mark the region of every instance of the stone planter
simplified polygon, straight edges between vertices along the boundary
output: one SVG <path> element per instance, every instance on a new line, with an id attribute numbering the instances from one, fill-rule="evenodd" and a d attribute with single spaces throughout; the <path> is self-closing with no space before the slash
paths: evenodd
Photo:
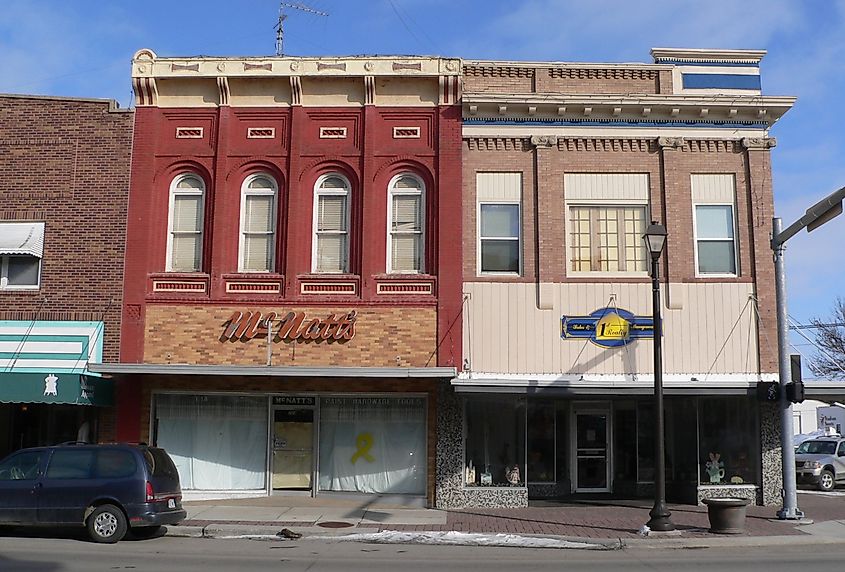
<path id="1" fill-rule="evenodd" d="M 713 498 L 703 500 L 703 503 L 708 506 L 708 514 L 710 525 L 709 532 L 720 534 L 740 534 L 745 532 L 746 508 L 749 503 L 749 499 L 731 498 Z"/>

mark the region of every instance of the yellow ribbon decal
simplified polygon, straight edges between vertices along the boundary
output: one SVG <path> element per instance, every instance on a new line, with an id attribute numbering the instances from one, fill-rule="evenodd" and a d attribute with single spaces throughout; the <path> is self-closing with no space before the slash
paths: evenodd
<path id="1" fill-rule="evenodd" d="M 367 461 L 373 463 L 375 459 L 369 452 L 373 445 L 374 438 L 370 432 L 359 434 L 356 438 L 356 444 L 357 450 L 351 458 L 351 463 L 355 464 L 358 459 L 363 457 Z"/>

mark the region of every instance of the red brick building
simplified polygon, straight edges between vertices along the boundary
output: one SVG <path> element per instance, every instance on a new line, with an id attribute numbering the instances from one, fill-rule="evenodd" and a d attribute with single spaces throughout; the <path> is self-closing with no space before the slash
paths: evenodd
<path id="1" fill-rule="evenodd" d="M 120 320 L 123 294 L 122 282 L 133 114 L 110 100 L 13 95 L 0 95 L 0 457 L 17 448 L 72 440 L 110 438 L 113 433 L 110 384 L 87 372 L 87 362 L 115 361 L 119 355 Z"/>
<path id="2" fill-rule="evenodd" d="M 144 49 L 133 59 L 133 81 L 136 99 L 120 363 L 110 360 L 98 370 L 115 376 L 117 392 L 117 439 L 151 441 L 166 447 L 178 463 L 185 490 L 256 494 L 277 491 L 404 493 L 433 501 L 437 387 L 453 377 L 461 361 L 461 121 L 458 60 L 390 57 L 310 58 L 161 58 Z"/>

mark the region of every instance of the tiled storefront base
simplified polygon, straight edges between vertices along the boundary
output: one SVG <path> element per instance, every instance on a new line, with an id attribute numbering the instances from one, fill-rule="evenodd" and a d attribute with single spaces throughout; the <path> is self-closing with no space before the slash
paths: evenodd
<path id="1" fill-rule="evenodd" d="M 700 486 L 698 489 L 698 503 L 701 505 L 703 500 L 715 498 L 733 498 L 746 499 L 752 504 L 759 504 L 757 500 L 760 488 L 755 485 L 727 485 L 723 486 L 715 485 L 713 486 Z"/>

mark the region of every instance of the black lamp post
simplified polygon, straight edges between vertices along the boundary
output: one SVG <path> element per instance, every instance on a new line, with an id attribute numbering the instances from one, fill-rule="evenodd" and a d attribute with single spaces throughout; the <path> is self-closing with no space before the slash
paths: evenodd
<path id="1" fill-rule="evenodd" d="M 674 531 L 675 527 L 670 518 L 671 514 L 667 508 L 665 500 L 664 412 L 663 405 L 662 362 L 662 329 L 660 305 L 659 260 L 664 248 L 667 234 L 665 227 L 653 220 L 646 230 L 643 237 L 651 258 L 651 268 L 653 303 L 654 371 L 655 426 L 655 497 L 654 505 L 649 514 L 651 518 L 646 525 L 653 531 Z"/>

